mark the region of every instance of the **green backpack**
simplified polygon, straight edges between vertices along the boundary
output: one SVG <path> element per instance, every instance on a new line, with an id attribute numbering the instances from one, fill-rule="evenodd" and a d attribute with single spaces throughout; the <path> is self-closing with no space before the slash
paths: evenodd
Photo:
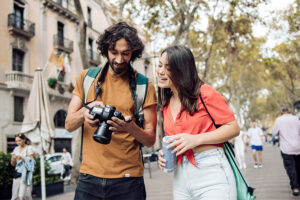
<path id="1" fill-rule="evenodd" d="M 143 111 L 142 107 L 144 103 L 147 92 L 148 86 L 148 78 L 145 76 L 139 73 L 137 73 L 136 88 L 136 93 L 137 99 L 136 97 L 137 111 L 138 115 L 143 115 Z M 85 76 L 83 81 L 84 95 L 84 103 L 88 103 L 86 102 L 87 98 L 87 95 L 92 84 L 102 68 L 100 67 L 93 67 L 89 69 Z"/>
<path id="2" fill-rule="evenodd" d="M 148 78 L 145 76 L 139 73 L 137 73 L 136 86 L 136 92 L 135 90 L 136 95 L 136 99 L 133 99 L 135 103 L 135 115 L 137 115 L 137 123 L 141 128 L 143 125 L 144 116 L 143 109 L 143 105 L 146 97 L 148 86 Z M 83 80 L 84 98 L 84 104 L 88 103 L 87 102 L 87 95 L 89 91 L 92 84 L 97 76 L 101 71 L 102 67 L 90 67 Z M 82 161 L 82 154 L 83 134 L 84 128 L 82 124 L 81 146 L 80 157 L 80 161 Z M 142 146 L 142 145 L 143 144 L 139 145 Z"/>

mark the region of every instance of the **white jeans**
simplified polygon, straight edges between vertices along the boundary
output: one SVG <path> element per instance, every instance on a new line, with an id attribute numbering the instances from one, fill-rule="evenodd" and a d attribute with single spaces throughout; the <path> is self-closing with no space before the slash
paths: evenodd
<path id="1" fill-rule="evenodd" d="M 237 199 L 235 179 L 231 168 L 225 155 L 223 148 L 217 148 L 194 154 L 194 157 L 197 164 L 197 168 L 193 165 L 187 160 L 186 156 L 183 156 L 182 163 L 175 168 L 173 186 L 173 194 L 174 200 L 235 200 Z"/>
<path id="2" fill-rule="evenodd" d="M 20 178 L 15 179 L 14 177 L 13 181 L 12 192 L 12 196 L 11 200 L 17 200 L 15 199 L 24 200 L 32 200 L 32 195 L 31 197 L 32 190 L 32 186 L 29 186 L 23 183 L 20 176 Z"/>

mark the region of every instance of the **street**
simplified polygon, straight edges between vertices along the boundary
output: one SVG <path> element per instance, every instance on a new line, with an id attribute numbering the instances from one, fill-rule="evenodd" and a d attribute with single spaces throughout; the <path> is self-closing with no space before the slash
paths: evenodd
<path id="1" fill-rule="evenodd" d="M 253 169 L 253 160 L 251 154 L 251 150 L 248 146 L 246 153 L 246 157 L 247 169 L 243 171 L 249 184 L 256 189 L 255 190 L 256 200 L 300 200 L 300 196 L 294 197 L 291 192 L 288 178 L 285 171 L 280 153 L 278 145 L 272 147 L 272 144 L 267 144 L 264 146 L 263 157 L 263 168 Z M 148 165 L 145 163 L 145 175 L 144 175 L 147 193 L 147 200 L 172 200 L 172 179 L 173 174 L 166 174 L 159 170 L 156 161 L 151 164 L 151 179 L 150 176 L 148 168 L 147 170 Z M 75 186 L 66 186 L 64 194 L 52 196 L 46 199 L 55 200 L 59 199 L 68 200 L 74 199 L 74 192 Z"/>

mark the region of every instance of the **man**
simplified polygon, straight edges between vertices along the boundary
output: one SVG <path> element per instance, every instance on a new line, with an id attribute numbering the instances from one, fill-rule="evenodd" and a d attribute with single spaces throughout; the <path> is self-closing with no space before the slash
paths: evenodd
<path id="1" fill-rule="evenodd" d="M 144 118 L 143 129 L 138 126 L 135 122 L 136 118 L 132 117 L 134 113 L 135 107 L 132 91 L 135 84 L 131 84 L 137 74 L 129 64 L 137 58 L 141 57 L 144 47 L 137 34 L 136 29 L 123 22 L 120 22 L 108 28 L 99 38 L 97 42 L 98 48 L 102 55 L 106 57 L 108 61 L 97 76 L 92 84 L 88 93 L 86 101 L 89 107 L 110 105 L 115 107 L 117 111 L 121 112 L 125 119 L 125 121 L 112 116 L 112 120 L 107 120 L 107 124 L 112 126 L 108 129 L 113 131 L 110 144 L 102 144 L 93 140 L 93 135 L 99 125 L 99 120 L 94 120 L 93 116 L 89 114 L 90 111 L 83 106 L 85 96 L 84 92 L 83 83 L 87 70 L 83 71 L 77 79 L 72 99 L 70 103 L 66 120 L 66 130 L 73 131 L 84 124 L 82 155 L 82 161 L 80 169 L 80 175 L 75 194 L 75 199 L 89 200 L 96 199 L 115 199 L 130 200 L 134 199 L 138 200 L 146 198 L 145 186 L 143 176 L 143 168 L 142 159 L 140 153 L 140 143 L 149 147 L 155 143 L 156 131 L 156 107 L 157 101 L 153 84 L 149 81 L 147 92 L 143 106 Z M 101 91 L 98 90 L 101 84 Z"/>
<path id="2" fill-rule="evenodd" d="M 248 129 L 248 133 L 247 134 L 250 141 L 250 143 L 252 151 L 252 155 L 255 163 L 254 164 L 254 168 L 258 168 L 258 167 L 262 168 L 263 167 L 262 162 L 262 154 L 264 141 L 263 136 L 263 131 L 258 127 L 257 126 L 255 121 L 252 121 L 252 125 L 250 129 Z M 258 154 L 259 162 L 258 162 L 256 153 Z"/>
<path id="3" fill-rule="evenodd" d="M 275 122 L 272 132 L 274 136 L 280 136 L 280 148 L 283 161 L 285 169 L 289 177 L 290 181 L 290 185 L 294 196 L 299 196 L 300 176 L 300 123 L 299 119 L 295 116 L 289 113 L 288 108 L 282 108 L 282 116 L 278 117 Z"/>
<path id="4" fill-rule="evenodd" d="M 72 168 L 73 164 L 71 154 L 66 150 L 68 149 L 64 148 L 62 149 L 63 153 L 61 159 L 61 161 L 63 165 L 64 171 L 63 169 L 62 178 L 65 180 L 70 180 L 70 172 Z"/>

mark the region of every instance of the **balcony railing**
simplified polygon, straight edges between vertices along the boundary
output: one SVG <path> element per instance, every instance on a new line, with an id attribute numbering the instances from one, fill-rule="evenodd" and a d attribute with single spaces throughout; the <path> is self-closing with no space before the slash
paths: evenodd
<path id="1" fill-rule="evenodd" d="M 67 53 L 72 53 L 73 51 L 73 41 L 70 40 L 66 38 L 56 35 L 54 35 L 54 48 L 60 51 L 63 51 Z"/>
<path id="2" fill-rule="evenodd" d="M 73 4 L 69 3 L 72 1 L 64 0 L 42 0 L 43 4 L 55 12 L 76 23 L 79 23 L 79 19 L 78 15 L 77 15 L 74 7 Z"/>
<path id="3" fill-rule="evenodd" d="M 15 71 L 5 72 L 5 81 L 7 85 L 8 88 L 22 88 L 31 90 L 30 89 L 33 81 L 33 77 L 32 75 L 24 74 L 23 72 Z"/>
<path id="4" fill-rule="evenodd" d="M 92 49 L 88 49 L 87 52 L 88 58 L 91 65 L 97 66 L 101 63 L 101 59 L 99 53 L 96 52 L 91 50 Z"/>
<path id="5" fill-rule="evenodd" d="M 29 39 L 35 35 L 35 24 L 29 21 L 30 20 L 23 19 L 23 17 L 17 16 L 13 13 L 12 13 L 8 15 L 8 24 L 9 32 L 12 34 L 16 34 L 21 35 L 28 39 Z"/>

